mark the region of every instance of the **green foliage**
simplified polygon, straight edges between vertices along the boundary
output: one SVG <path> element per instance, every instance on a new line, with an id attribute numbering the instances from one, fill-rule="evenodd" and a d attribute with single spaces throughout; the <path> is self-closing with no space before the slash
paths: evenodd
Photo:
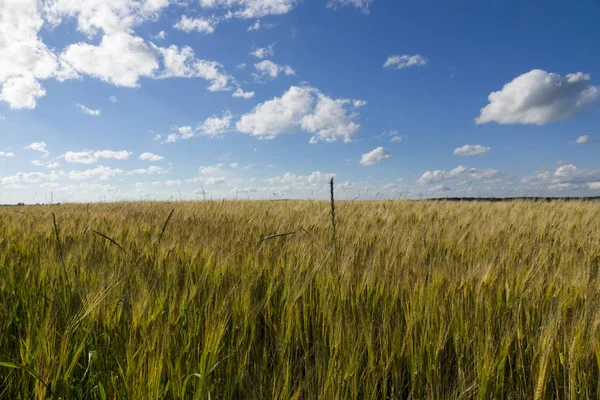
<path id="1" fill-rule="evenodd" d="M 331 204 L 324 202 L 227 202 L 131 203 L 0 208 L 0 398 L 171 399 L 357 399 L 466 399 L 596 398 L 600 397 L 600 203 L 578 202 L 449 203 L 445 202 L 335 202 L 335 243 L 331 239 Z"/>

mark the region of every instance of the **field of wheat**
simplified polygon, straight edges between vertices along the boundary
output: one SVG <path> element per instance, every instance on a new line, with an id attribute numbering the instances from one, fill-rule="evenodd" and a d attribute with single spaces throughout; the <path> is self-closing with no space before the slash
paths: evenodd
<path id="1" fill-rule="evenodd" d="M 93 204 L 0 208 L 0 398 L 171 399 L 464 399 L 599 398 L 600 389 L 600 202 L 470 202 L 418 201 L 336 202 L 334 225 L 328 201 L 213 201 L 207 202 Z"/>

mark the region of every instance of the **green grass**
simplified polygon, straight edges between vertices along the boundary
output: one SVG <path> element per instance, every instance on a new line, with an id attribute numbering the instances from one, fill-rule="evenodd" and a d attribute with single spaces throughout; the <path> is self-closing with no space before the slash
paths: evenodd
<path id="1" fill-rule="evenodd" d="M 330 209 L 328 202 L 224 202 L 190 203 L 133 203 L 0 208 L 0 398 L 170 399 L 174 398 L 249 399 L 464 399 L 599 398 L 600 389 L 600 202 L 516 202 L 498 203 L 400 202 L 336 202 L 336 255 L 333 250 Z M 296 232 L 262 241 L 266 235 Z"/>

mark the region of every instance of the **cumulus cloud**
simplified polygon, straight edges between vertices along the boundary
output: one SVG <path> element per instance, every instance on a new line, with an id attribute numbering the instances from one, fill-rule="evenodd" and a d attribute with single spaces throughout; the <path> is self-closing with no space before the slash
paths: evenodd
<path id="1" fill-rule="evenodd" d="M 160 167 L 152 165 L 147 168 L 134 169 L 134 170 L 128 172 L 127 175 L 146 175 L 163 174 L 167 172 L 161 167 Z"/>
<path id="2" fill-rule="evenodd" d="M 50 153 L 50 152 L 46 150 L 46 143 L 44 142 L 34 142 L 29 145 L 25 147 L 25 149 L 34 150 L 34 151 L 38 151 L 44 154 L 44 157 L 47 157 Z"/>
<path id="3" fill-rule="evenodd" d="M 65 160 L 70 163 L 91 164 L 96 162 L 98 160 L 93 155 L 91 151 L 87 151 L 77 152 L 68 151 L 64 156 Z"/>
<path id="4" fill-rule="evenodd" d="M 553 190 L 574 190 L 593 189 L 600 180 L 600 170 L 581 170 L 572 164 L 564 164 L 557 167 L 554 172 L 545 170 L 524 176 L 520 182 L 530 185 L 539 186 Z"/>
<path id="5" fill-rule="evenodd" d="M 353 6 L 358 8 L 367 15 L 370 11 L 369 9 L 370 5 L 375 1 L 373 0 L 328 0 L 326 7 L 335 9 L 341 6 Z"/>
<path id="6" fill-rule="evenodd" d="M 157 33 L 158 34 L 152 35 L 150 35 L 150 38 L 153 39 L 158 40 L 156 39 L 162 40 L 166 38 L 167 37 L 167 33 L 163 30 L 162 30 Z"/>
<path id="7" fill-rule="evenodd" d="M 34 0 L 4 0 L 0 22 L 0 36 L 4 39 L 0 45 L 0 101 L 6 102 L 12 109 L 34 109 L 39 98 L 46 95 L 46 91 L 42 86 L 42 80 L 53 79 L 61 81 L 68 79 L 80 79 L 84 76 L 90 76 L 120 87 L 139 87 L 141 78 L 160 79 L 172 77 L 199 78 L 209 80 L 211 91 L 231 90 L 232 77 L 222 71 L 222 66 L 217 62 L 197 59 L 191 50 L 184 48 L 179 50 L 175 45 L 165 49 L 148 42 L 135 34 L 134 28 L 145 21 L 157 19 L 161 11 L 170 4 L 171 0 L 113 0 L 102 2 L 95 0 L 56 0 L 41 2 Z M 62 52 L 47 47 L 39 37 L 39 31 L 45 24 L 52 28 L 57 26 L 67 19 L 76 20 L 76 29 L 86 35 L 90 42 L 82 41 L 68 45 Z M 197 19 L 182 19 L 177 26 L 181 28 L 210 31 L 212 20 L 208 20 L 208 26 Z M 276 11 L 276 4 L 264 5 L 246 0 L 236 2 L 242 9 Z"/>
<path id="8" fill-rule="evenodd" d="M 2 11 L 0 19 L 0 63 L 0 101 L 5 101 L 12 109 L 35 109 L 38 98 L 47 94 L 40 81 L 52 78 L 62 80 L 74 77 L 67 69 L 61 67 L 57 55 L 43 43 L 39 36 L 39 32 L 44 23 L 41 12 L 41 4 L 36 0 L 4 0 L 1 7 Z"/>
<path id="9" fill-rule="evenodd" d="M 230 129 L 233 117 L 230 111 L 226 109 L 221 116 L 213 115 L 200 123 L 194 128 L 190 126 L 175 127 L 171 134 L 167 135 L 165 142 L 168 143 L 172 143 L 184 139 L 189 139 L 196 136 L 202 136 L 219 137 Z"/>
<path id="10" fill-rule="evenodd" d="M 138 157 L 140 160 L 154 162 L 163 160 L 165 158 L 162 156 L 158 155 L 148 152 L 144 152 Z"/>
<path id="11" fill-rule="evenodd" d="M 584 144 L 589 142 L 590 140 L 590 139 L 589 135 L 582 135 L 577 138 L 575 142 L 577 144 Z"/>
<path id="12" fill-rule="evenodd" d="M 100 116 L 101 112 L 101 110 L 99 109 L 90 109 L 83 105 L 78 103 L 76 106 L 79 110 L 85 114 L 93 116 Z"/>
<path id="13" fill-rule="evenodd" d="M 54 169 L 61 165 L 56 161 L 54 159 L 53 161 L 45 162 L 38 160 L 34 160 L 30 162 L 35 166 L 40 167 L 45 167 L 49 169 Z"/>
<path id="14" fill-rule="evenodd" d="M 220 8 L 226 8 L 232 17 L 243 19 L 261 18 L 270 15 L 283 15 L 293 10 L 300 2 L 300 0 L 200 0 L 200 5 L 205 8 L 211 9 Z"/>
<path id="15" fill-rule="evenodd" d="M 208 118 L 202 123 L 198 127 L 197 129 L 200 135 L 217 137 L 221 135 L 229 129 L 231 125 L 232 119 L 232 113 L 228 110 L 223 113 L 221 117 L 214 115 Z"/>
<path id="16" fill-rule="evenodd" d="M 475 119 L 477 124 L 496 122 L 500 124 L 528 124 L 543 125 L 555 121 L 571 118 L 583 112 L 600 97 L 600 87 L 589 85 L 590 75 L 579 72 L 568 74 L 564 77 L 558 74 L 536 69 L 516 77 L 499 91 L 493 92 L 488 96 L 489 104 L 481 109 L 480 116 Z"/>
<path id="17" fill-rule="evenodd" d="M 357 114 L 353 112 L 347 113 L 346 106 L 351 102 L 346 99 L 333 99 L 318 92 L 316 106 L 312 114 L 307 115 L 303 118 L 301 126 L 305 131 L 315 133 L 309 142 L 314 144 L 319 141 L 325 141 L 330 142 L 338 140 L 342 140 L 347 143 L 352 141 L 350 136 L 357 131 L 360 126 L 353 121 Z"/>
<path id="18" fill-rule="evenodd" d="M 414 66 L 421 66 L 426 65 L 428 61 L 427 58 L 419 54 L 414 55 L 396 55 L 388 57 L 388 58 L 382 67 L 387 68 L 402 69 Z"/>
<path id="19" fill-rule="evenodd" d="M 427 171 L 421 176 L 417 182 L 420 184 L 431 184 L 438 183 L 455 178 L 459 177 L 486 182 L 493 182 L 499 180 L 502 175 L 499 171 L 492 169 L 484 169 L 484 170 L 473 168 L 467 168 L 461 165 L 448 172 L 441 170 Z"/>
<path id="20" fill-rule="evenodd" d="M 382 147 L 377 147 L 377 148 L 367 153 L 363 154 L 359 163 L 365 166 L 370 166 L 375 164 L 380 163 L 390 158 L 391 158 L 391 153 L 386 149 Z"/>
<path id="21" fill-rule="evenodd" d="M 255 94 L 252 90 L 252 92 L 247 92 L 243 91 L 239 86 L 234 93 L 233 92 L 232 97 L 236 98 L 251 99 L 254 95 Z"/>
<path id="22" fill-rule="evenodd" d="M 0 151 L 0 158 L 10 158 L 14 157 L 14 153 L 10 152 L 8 152 Z"/>
<path id="23" fill-rule="evenodd" d="M 4 184 L 27 183 L 36 183 L 44 181 L 54 181 L 62 178 L 66 175 L 63 171 L 59 172 L 53 171 L 49 173 L 37 172 L 25 173 L 27 172 L 19 172 L 13 175 L 8 176 L 0 178 L 0 183 Z"/>
<path id="24" fill-rule="evenodd" d="M 284 184 L 303 185 L 320 183 L 329 181 L 332 178 L 336 177 L 338 175 L 334 173 L 326 173 L 319 171 L 315 171 L 308 175 L 298 175 L 293 173 L 287 172 L 282 175 L 266 179 L 265 182 L 272 184 Z"/>
<path id="25" fill-rule="evenodd" d="M 232 76 L 224 72 L 221 64 L 217 62 L 197 59 L 192 48 L 188 46 L 182 47 L 180 50 L 177 46 L 173 45 L 166 48 L 159 48 L 164 58 L 164 70 L 159 76 L 159 78 L 170 78 L 174 77 L 193 78 L 201 78 L 210 82 L 209 91 L 224 91 L 231 90 L 231 83 L 235 81 Z"/>
<path id="26" fill-rule="evenodd" d="M 273 43 L 268 46 L 263 48 L 259 48 L 249 53 L 251 55 L 260 59 L 263 59 L 267 57 L 271 57 L 275 55 L 274 50 L 275 43 Z"/>
<path id="27" fill-rule="evenodd" d="M 264 139 L 272 139 L 283 133 L 292 133 L 301 129 L 306 132 L 312 133 L 311 143 L 315 143 L 321 140 L 329 142 L 339 140 L 346 142 L 352 141 L 352 135 L 359 129 L 360 125 L 355 123 L 356 113 L 347 109 L 351 102 L 349 99 L 333 99 L 321 93 L 316 88 L 292 86 L 281 97 L 277 97 L 259 104 L 249 113 L 242 115 L 236 126 L 238 131 Z"/>
<path id="28" fill-rule="evenodd" d="M 600 190 L 600 181 L 596 182 L 589 182 L 588 184 L 588 188 L 591 190 Z"/>
<path id="29" fill-rule="evenodd" d="M 293 68 L 288 65 L 279 65 L 269 60 L 263 60 L 263 61 L 254 65 L 257 72 L 253 74 L 254 78 L 258 81 L 267 77 L 274 79 L 281 73 L 288 75 L 295 75 Z"/>
<path id="30" fill-rule="evenodd" d="M 87 164 L 91 164 L 96 162 L 102 158 L 106 159 L 127 160 L 132 153 L 124 150 L 122 151 L 117 151 L 104 150 L 95 152 L 89 151 L 84 151 L 78 152 L 68 151 L 64 156 L 65 161 L 72 163 Z"/>
<path id="31" fill-rule="evenodd" d="M 210 177 L 205 180 L 205 184 L 208 185 L 214 185 L 226 182 L 224 177 Z"/>
<path id="32" fill-rule="evenodd" d="M 139 87 L 139 78 L 144 77 L 150 78 L 154 77 L 160 66 L 155 48 L 140 38 L 124 32 L 104 35 L 98 45 L 82 42 L 69 45 L 61 56 L 61 62 L 65 63 L 78 73 L 88 75 L 99 79 L 117 86 L 128 87 Z"/>
<path id="33" fill-rule="evenodd" d="M 69 179 L 76 180 L 83 180 L 92 179 L 107 180 L 118 175 L 122 174 L 124 171 L 120 169 L 116 169 L 100 165 L 94 168 L 82 171 L 70 171 L 68 174 Z"/>
<path id="34" fill-rule="evenodd" d="M 215 28 L 218 23 L 217 19 L 213 18 L 206 19 L 201 17 L 194 18 L 190 18 L 184 15 L 173 27 L 176 29 L 181 30 L 187 33 L 194 31 L 202 33 L 211 34 L 214 32 Z"/>
<path id="35" fill-rule="evenodd" d="M 116 104 L 118 102 L 118 98 L 116 96 L 112 95 L 108 97 L 110 98 L 109 99 L 111 103 Z"/>
<path id="36" fill-rule="evenodd" d="M 199 172 L 203 175 L 209 176 L 214 175 L 220 174 L 221 172 L 222 166 L 223 168 L 225 164 L 221 163 L 217 164 L 208 166 L 202 166 L 199 168 Z"/>
<path id="37" fill-rule="evenodd" d="M 464 156 L 470 156 L 488 153 L 491 151 L 491 147 L 484 146 L 477 144 L 479 145 L 464 145 L 455 149 L 454 150 L 453 155 Z"/>

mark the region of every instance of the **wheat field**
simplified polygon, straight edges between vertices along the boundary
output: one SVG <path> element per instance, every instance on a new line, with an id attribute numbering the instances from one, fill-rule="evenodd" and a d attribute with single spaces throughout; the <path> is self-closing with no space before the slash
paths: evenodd
<path id="1" fill-rule="evenodd" d="M 318 399 L 596 399 L 600 393 L 600 202 L 505 202 L 385 201 L 335 202 L 335 225 L 328 201 L 209 201 L 205 202 L 85 204 L 0 208 L 0 398 L 5 399 Z"/>

